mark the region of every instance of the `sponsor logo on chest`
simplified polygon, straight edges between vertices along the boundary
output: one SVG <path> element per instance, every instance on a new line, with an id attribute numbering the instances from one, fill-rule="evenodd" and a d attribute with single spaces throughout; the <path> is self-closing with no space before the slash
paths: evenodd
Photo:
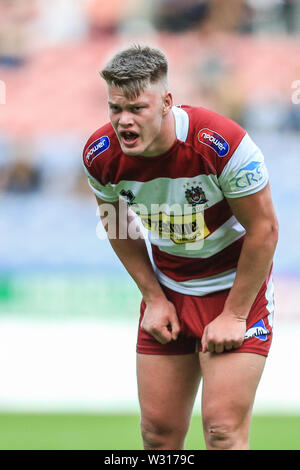
<path id="1" fill-rule="evenodd" d="M 230 147 L 227 141 L 217 132 L 213 130 L 206 128 L 204 128 L 200 130 L 198 134 L 198 138 L 199 142 L 211 148 L 216 152 L 219 157 L 223 157 L 227 155 L 229 151 Z"/>
<path id="2" fill-rule="evenodd" d="M 92 142 L 87 149 L 85 155 L 85 160 L 88 166 L 90 167 L 94 159 L 110 147 L 110 140 L 108 136 L 103 136 L 98 139 Z"/>

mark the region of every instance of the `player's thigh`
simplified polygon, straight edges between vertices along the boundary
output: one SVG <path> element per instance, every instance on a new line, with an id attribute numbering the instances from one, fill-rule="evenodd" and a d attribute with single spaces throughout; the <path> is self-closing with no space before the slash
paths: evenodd
<path id="1" fill-rule="evenodd" d="M 236 429 L 244 427 L 246 433 L 249 427 L 252 409 L 256 392 L 264 367 L 266 358 L 264 356 L 252 353 L 226 353 L 220 354 L 200 353 L 200 361 L 203 378 L 202 401 L 202 414 L 204 429 L 206 432 L 208 427 L 219 426 L 226 428 Z"/>
<path id="2" fill-rule="evenodd" d="M 200 380 L 200 370 L 198 354 L 170 355 L 159 355 L 137 354 L 137 372 L 139 400 L 141 409 L 141 415 L 142 425 L 151 426 L 154 428 L 162 426 L 164 423 L 173 428 L 179 423 L 184 427 L 188 425 L 192 411 Z"/>

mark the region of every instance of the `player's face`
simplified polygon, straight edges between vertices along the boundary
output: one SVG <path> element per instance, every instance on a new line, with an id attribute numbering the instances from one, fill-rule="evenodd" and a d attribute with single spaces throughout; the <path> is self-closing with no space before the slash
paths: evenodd
<path id="1" fill-rule="evenodd" d="M 108 98 L 110 119 L 119 141 L 122 151 L 128 155 L 154 156 L 164 153 L 170 146 L 170 133 L 167 128 L 170 121 L 170 117 L 166 117 L 172 106 L 172 96 L 164 88 L 161 83 L 150 85 L 135 99 L 127 99 L 121 89 L 113 86 L 108 88 Z"/>

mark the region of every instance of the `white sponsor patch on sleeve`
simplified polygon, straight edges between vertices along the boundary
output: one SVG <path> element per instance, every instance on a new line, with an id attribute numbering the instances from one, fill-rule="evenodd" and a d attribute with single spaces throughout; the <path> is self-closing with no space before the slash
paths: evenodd
<path id="1" fill-rule="evenodd" d="M 263 154 L 257 146 L 247 134 L 246 134 L 228 162 L 224 168 L 219 178 L 219 181 L 225 197 L 231 198 L 244 196 L 252 194 L 264 188 L 268 181 L 268 172 L 264 160 Z"/>

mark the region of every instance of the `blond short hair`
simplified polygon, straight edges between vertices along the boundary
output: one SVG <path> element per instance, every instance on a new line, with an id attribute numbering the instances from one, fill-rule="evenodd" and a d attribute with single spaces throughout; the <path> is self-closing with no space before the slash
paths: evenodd
<path id="1" fill-rule="evenodd" d="M 167 88 L 168 60 L 164 53 L 159 49 L 146 46 L 134 45 L 116 54 L 108 63 L 100 73 L 100 75 L 106 82 L 110 86 L 115 86 L 121 89 L 127 99 L 136 98 L 145 90 L 148 85 L 163 81 Z"/>

